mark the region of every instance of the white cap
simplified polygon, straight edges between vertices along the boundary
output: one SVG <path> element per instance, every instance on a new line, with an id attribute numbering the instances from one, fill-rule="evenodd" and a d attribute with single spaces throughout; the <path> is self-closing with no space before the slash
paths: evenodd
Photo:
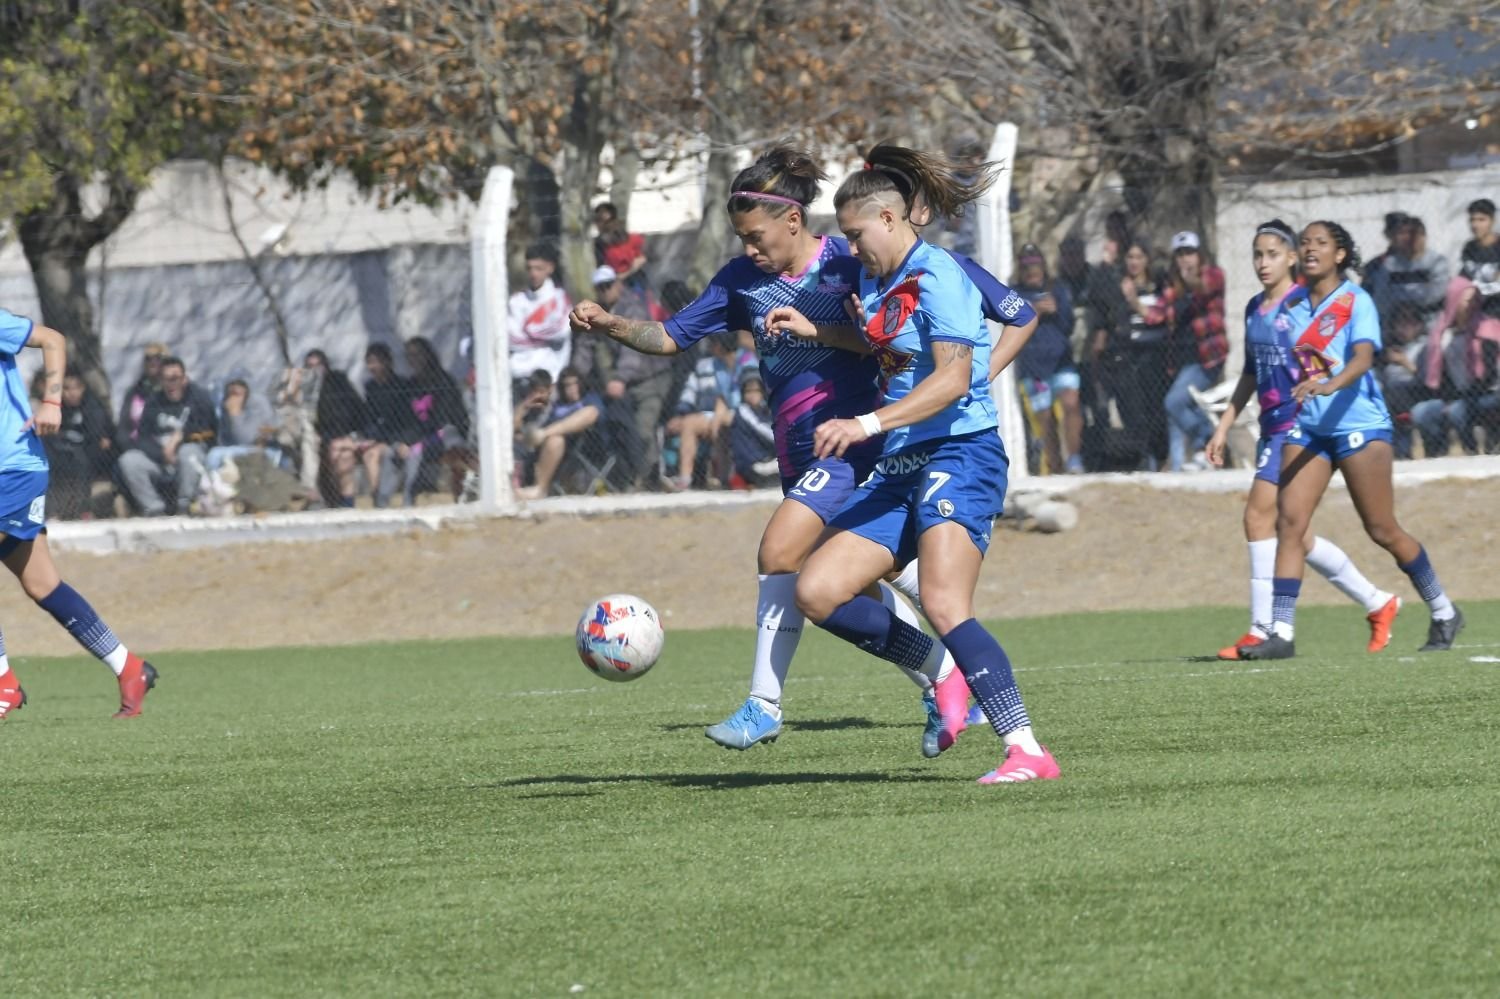
<path id="1" fill-rule="evenodd" d="M 617 272 L 610 266 L 605 265 L 597 268 L 592 275 L 592 285 L 599 286 L 611 284 L 617 280 L 618 276 Z"/>
<path id="2" fill-rule="evenodd" d="M 1180 250 L 1197 250 L 1201 247 L 1198 235 L 1191 231 L 1180 231 L 1173 236 L 1170 244 L 1172 252 L 1176 252 Z"/>

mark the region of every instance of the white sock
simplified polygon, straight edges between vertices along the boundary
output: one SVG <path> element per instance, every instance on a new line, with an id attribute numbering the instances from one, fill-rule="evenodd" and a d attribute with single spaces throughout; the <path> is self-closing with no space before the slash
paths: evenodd
<path id="1" fill-rule="evenodd" d="M 103 660 L 117 677 L 122 674 L 128 660 L 128 651 L 124 645 L 120 644 L 111 652 L 104 656 Z"/>
<path id="2" fill-rule="evenodd" d="M 1267 631 L 1273 619 L 1273 579 L 1275 572 L 1276 538 L 1248 542 L 1250 561 L 1250 604 L 1251 622 L 1250 633 L 1261 638 L 1267 637 Z"/>
<path id="3" fill-rule="evenodd" d="M 883 605 L 893 613 L 902 622 L 920 630 L 921 622 L 916 612 L 889 583 L 881 581 L 878 586 Z M 896 667 L 924 692 L 931 688 L 940 666 L 931 674 L 926 673 L 927 666 L 931 664 L 933 656 L 931 653 L 922 673 L 902 667 Z M 947 653 L 941 642 L 934 640 L 935 644 L 934 653 L 941 648 Z"/>
<path id="4" fill-rule="evenodd" d="M 796 604 L 795 593 L 798 573 L 758 575 L 759 591 L 756 615 L 757 627 L 755 655 L 750 694 L 772 706 L 779 706 L 786 677 L 803 630 L 804 616 Z"/>
<path id="5" fill-rule="evenodd" d="M 1368 614 L 1378 610 L 1391 599 L 1392 594 L 1381 590 L 1366 578 L 1353 563 L 1351 558 L 1337 545 L 1323 537 L 1316 537 L 1312 548 L 1307 557 L 1307 564 L 1327 578 L 1329 582 L 1352 600 L 1363 605 Z"/>
<path id="6" fill-rule="evenodd" d="M 913 559 L 891 583 L 894 588 L 908 598 L 918 611 L 926 615 L 920 597 L 918 559 Z"/>
<path id="7" fill-rule="evenodd" d="M 1274 622 L 1271 629 L 1272 633 L 1289 641 L 1294 640 L 1294 626 L 1285 622 Z"/>
<path id="8" fill-rule="evenodd" d="M 2 677 L 10 671 L 10 667 L 8 661 L 8 655 L 0 653 L 0 677 Z"/>
<path id="9" fill-rule="evenodd" d="M 1041 748 L 1035 737 L 1031 726 L 1025 726 L 1002 735 L 1002 741 L 1008 747 L 1014 745 L 1020 746 L 1025 753 L 1034 756 L 1040 756 L 1042 752 Z"/>

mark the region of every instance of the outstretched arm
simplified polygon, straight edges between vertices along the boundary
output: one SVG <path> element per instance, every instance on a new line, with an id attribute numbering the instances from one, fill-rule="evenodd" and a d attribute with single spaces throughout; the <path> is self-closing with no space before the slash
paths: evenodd
<path id="1" fill-rule="evenodd" d="M 679 353 L 679 346 L 667 333 L 662 323 L 648 320 L 633 320 L 610 313 L 597 303 L 585 300 L 578 303 L 569 314 L 569 324 L 574 331 L 603 334 L 623 345 L 642 353 L 656 355 L 670 355 Z"/>

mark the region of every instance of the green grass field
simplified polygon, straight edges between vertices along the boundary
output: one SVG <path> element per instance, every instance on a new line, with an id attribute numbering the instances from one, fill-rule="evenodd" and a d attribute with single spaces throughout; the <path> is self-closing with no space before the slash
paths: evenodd
<path id="1" fill-rule="evenodd" d="M 1470 661 L 1500 655 L 1500 604 L 1470 604 L 1461 651 L 1416 658 L 1426 620 L 1418 604 L 1403 615 L 1392 651 L 1367 657 L 1359 613 L 1343 608 L 1304 610 L 1295 662 L 1239 665 L 1193 660 L 1239 632 L 1241 610 L 1078 616 L 1008 622 L 1001 628 L 1037 725 L 1065 769 L 1062 782 L 988 788 L 972 782 L 999 757 L 993 734 L 973 729 L 936 762 L 920 758 L 916 690 L 892 670 L 821 634 L 809 634 L 787 690 L 788 729 L 777 745 L 731 754 L 701 735 L 744 696 L 749 633 L 672 632 L 662 664 L 633 685 L 605 685 L 578 664 L 569 637 L 159 656 L 164 680 L 138 722 L 111 722 L 113 683 L 91 659 L 14 661 L 33 703 L 0 726 L 6 780 L 0 803 L 0 995 L 320 996 L 967 995 L 1500 995 L 1500 664 Z"/>

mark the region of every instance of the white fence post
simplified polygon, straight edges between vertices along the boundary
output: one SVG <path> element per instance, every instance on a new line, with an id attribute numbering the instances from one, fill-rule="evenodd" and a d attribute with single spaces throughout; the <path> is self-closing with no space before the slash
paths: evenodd
<path id="1" fill-rule="evenodd" d="M 1018 129 L 1013 123 L 998 124 L 986 160 L 1004 165 L 997 181 L 976 204 L 979 263 L 1002 281 L 1009 283 L 1014 257 L 1010 216 L 1010 194 L 1017 147 Z M 999 432 L 1010 459 L 1009 480 L 1012 485 L 1030 478 L 1025 427 L 1012 366 L 992 383 L 991 389 L 999 420 Z"/>
<path id="2" fill-rule="evenodd" d="M 507 167 L 490 167 L 471 231 L 472 308 L 481 508 L 490 513 L 513 503 L 512 479 L 513 465 L 513 408 L 508 353 L 508 282 L 506 242 L 514 173 Z"/>

